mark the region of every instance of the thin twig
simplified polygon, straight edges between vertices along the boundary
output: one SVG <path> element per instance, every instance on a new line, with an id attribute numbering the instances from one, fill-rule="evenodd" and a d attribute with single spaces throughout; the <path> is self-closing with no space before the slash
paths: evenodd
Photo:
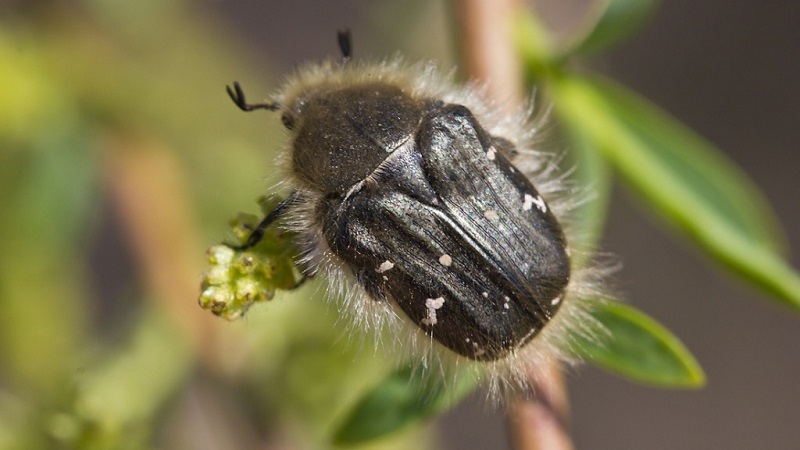
<path id="1" fill-rule="evenodd" d="M 519 58 L 514 46 L 511 26 L 514 15 L 520 11 L 521 5 L 519 0 L 457 0 L 456 3 L 459 37 L 461 43 L 462 63 L 465 74 L 472 80 L 482 83 L 487 89 L 487 94 L 500 105 L 506 105 L 509 111 L 514 111 L 523 99 L 523 87 Z"/>
<path id="2" fill-rule="evenodd" d="M 532 399 L 520 399 L 510 406 L 509 426 L 512 434 L 512 441 L 516 449 L 523 450 L 571 450 L 573 447 L 567 426 L 569 411 L 567 393 L 564 383 L 563 376 L 558 366 L 552 365 L 543 367 L 529 368 L 531 384 L 535 395 Z"/>
<path id="3" fill-rule="evenodd" d="M 463 66 L 468 77 L 485 85 L 488 93 L 497 103 L 512 111 L 520 104 L 523 98 L 522 72 L 512 35 L 511 24 L 523 6 L 519 0 L 459 0 L 455 2 L 460 36 Z M 514 445 L 517 450 L 569 450 L 573 447 L 566 425 L 568 418 L 568 404 L 566 388 L 559 367 L 553 366 L 529 368 L 529 379 L 535 395 L 529 399 L 518 399 L 509 409 L 509 421 Z"/>

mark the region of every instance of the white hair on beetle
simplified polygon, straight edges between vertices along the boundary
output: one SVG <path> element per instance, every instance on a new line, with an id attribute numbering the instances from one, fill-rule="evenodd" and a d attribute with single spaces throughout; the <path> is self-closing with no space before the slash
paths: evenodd
<path id="1" fill-rule="evenodd" d="M 605 297 L 603 280 L 610 269 L 599 263 L 587 262 L 581 267 L 576 267 L 575 260 L 591 261 L 591 257 L 577 258 L 581 250 L 574 247 L 579 240 L 569 217 L 584 195 L 571 184 L 557 166 L 557 158 L 550 153 L 538 151 L 547 121 L 547 110 L 525 105 L 512 114 L 505 113 L 484 99 L 482 88 L 472 85 L 456 86 L 451 75 L 443 75 L 431 64 L 408 64 L 397 58 L 377 63 L 328 61 L 303 67 L 288 79 L 272 98 L 282 111 L 314 91 L 339 89 L 366 83 L 385 83 L 399 88 L 414 99 L 432 98 L 467 107 L 490 135 L 508 140 L 517 151 L 505 155 L 517 169 L 529 178 L 557 219 L 565 234 L 571 267 L 570 280 L 562 296 L 557 299 L 563 304 L 535 338 L 494 361 L 480 362 L 460 355 L 440 344 L 409 319 L 395 302 L 374 301 L 357 282 L 347 264 L 329 248 L 314 208 L 322 196 L 292 170 L 291 148 L 287 148 L 279 159 L 284 182 L 297 192 L 300 199 L 284 214 L 284 227 L 300 236 L 301 255 L 298 263 L 311 274 L 323 274 L 329 285 L 328 296 L 339 303 L 339 310 L 349 323 L 348 328 L 354 333 L 367 329 L 375 331 L 377 349 L 381 337 L 394 336 L 400 357 L 420 360 L 426 374 L 441 373 L 450 377 L 465 365 L 474 367 L 488 387 L 488 395 L 495 399 L 531 391 L 530 367 L 576 361 L 574 348 L 577 337 L 599 340 L 606 333 L 591 315 L 592 302 Z"/>

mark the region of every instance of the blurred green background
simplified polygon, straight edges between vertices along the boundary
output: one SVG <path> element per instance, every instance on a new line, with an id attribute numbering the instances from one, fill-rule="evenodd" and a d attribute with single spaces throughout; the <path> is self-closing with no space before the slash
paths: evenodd
<path id="1" fill-rule="evenodd" d="M 73 0 L 4 2 L 0 9 L 0 448 L 320 448 L 343 411 L 391 367 L 366 344 L 343 339 L 333 306 L 324 306 L 319 280 L 252 310 L 244 321 L 227 323 L 198 308 L 196 302 L 206 247 L 230 235 L 226 223 L 237 211 L 258 211 L 254 200 L 277 181 L 272 160 L 283 142 L 278 120 L 268 114 L 247 116 L 233 106 L 222 88 L 238 79 L 253 99 L 268 96 L 295 65 L 336 54 L 335 29 L 352 27 L 357 55 L 380 58 L 400 51 L 411 60 L 431 58 L 445 68 L 457 62 L 446 2 L 291 2 Z M 570 375 L 574 437 L 579 448 L 793 448 L 800 440 L 794 418 L 800 415 L 799 359 L 800 326 L 785 310 L 753 300 L 757 294 L 714 269 L 682 242 L 665 235 L 626 194 L 613 199 L 603 248 L 618 255 L 625 265 L 616 280 L 632 303 L 657 318 L 685 341 L 702 363 L 710 381 L 703 391 L 663 391 L 637 386 L 589 368 Z M 792 265 L 797 266 L 800 243 L 798 197 L 800 73 L 800 11 L 794 2 L 698 1 L 666 1 L 640 35 L 591 65 L 649 97 L 718 145 L 750 174 L 769 198 L 787 232 Z M 487 409 L 478 394 L 438 421 L 441 438 L 428 441 L 429 426 L 378 443 L 383 448 L 407 448 L 413 443 L 456 449 L 506 447 L 501 414 Z M 571 30 L 586 13 L 586 1 L 537 1 L 540 14 L 557 30 Z"/>

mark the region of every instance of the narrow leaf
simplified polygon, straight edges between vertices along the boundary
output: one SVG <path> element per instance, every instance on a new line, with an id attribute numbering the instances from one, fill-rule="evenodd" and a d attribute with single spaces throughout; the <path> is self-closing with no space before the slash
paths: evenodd
<path id="1" fill-rule="evenodd" d="M 650 317 L 632 307 L 619 303 L 611 302 L 598 305 L 593 315 L 609 332 L 610 337 L 606 340 L 596 341 L 585 339 L 581 341 L 578 351 L 586 359 L 611 372 L 641 383 L 672 388 L 700 388 L 705 382 L 705 375 L 696 360 L 677 338 Z"/>
<path id="2" fill-rule="evenodd" d="M 783 238 L 777 222 L 762 195 L 745 174 L 710 144 L 643 99 L 608 81 L 575 76 L 554 78 L 554 94 L 560 117 L 572 127 L 582 128 L 631 185 L 638 190 L 661 216 L 680 228 L 716 260 L 794 308 L 800 308 L 800 277 L 781 257 Z"/>
<path id="3" fill-rule="evenodd" d="M 606 0 L 596 3 L 596 8 L 582 35 L 571 44 L 568 51 L 564 52 L 566 56 L 578 54 L 582 55 L 599 52 L 610 48 L 637 32 L 650 17 L 658 4 L 658 0 Z"/>
<path id="4" fill-rule="evenodd" d="M 551 34 L 536 16 L 532 14 L 520 14 L 514 21 L 512 30 L 522 61 L 525 65 L 525 72 L 535 84 L 553 69 L 554 46 Z"/>
<path id="5" fill-rule="evenodd" d="M 461 374 L 454 383 L 452 379 L 444 380 L 412 373 L 411 369 L 405 368 L 396 371 L 383 380 L 371 391 L 360 400 L 334 435 L 333 442 L 338 445 L 354 445 L 378 438 L 399 430 L 445 411 L 469 394 L 477 387 L 477 380 L 468 374 Z"/>
<path id="6" fill-rule="evenodd" d="M 602 234 L 606 218 L 611 191 L 611 175 L 609 165 L 595 145 L 594 141 L 580 128 L 565 126 L 564 133 L 569 142 L 569 151 L 570 162 L 575 168 L 575 179 L 579 181 L 581 188 L 576 188 L 579 205 L 574 214 L 575 218 L 571 235 L 577 236 L 577 243 L 583 252 L 579 253 L 578 257 L 584 254 L 591 254 Z M 578 266 L 583 265 L 578 260 Z"/>

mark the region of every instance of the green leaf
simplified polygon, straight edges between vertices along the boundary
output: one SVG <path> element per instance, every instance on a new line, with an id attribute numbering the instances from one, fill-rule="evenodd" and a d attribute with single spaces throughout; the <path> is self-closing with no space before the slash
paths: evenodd
<path id="1" fill-rule="evenodd" d="M 477 386 L 477 379 L 467 373 L 460 374 L 454 383 L 452 377 L 445 380 L 432 376 L 416 374 L 408 368 L 403 368 L 392 373 L 361 399 L 335 433 L 333 439 L 335 445 L 349 445 L 358 444 L 384 436 L 443 412 L 447 410 L 473 391 Z"/>
<path id="2" fill-rule="evenodd" d="M 782 233 L 765 199 L 742 171 L 710 144 L 651 104 L 621 87 L 601 79 L 575 76 L 564 76 L 553 79 L 554 94 L 560 117 L 572 127 L 582 129 L 627 180 L 663 218 L 683 231 L 716 260 L 793 308 L 800 308 L 800 277 L 781 257 L 783 246 Z"/>
<path id="3" fill-rule="evenodd" d="M 570 234 L 577 236 L 577 242 L 582 252 L 577 255 L 579 258 L 592 253 L 602 235 L 611 193 L 611 175 L 609 165 L 595 145 L 594 141 L 580 128 L 570 127 L 565 123 L 564 131 L 565 137 L 569 140 L 570 162 L 575 168 L 575 178 L 585 190 L 578 194 L 580 205 L 574 213 L 575 218 L 570 225 L 574 232 Z M 582 261 L 577 261 L 578 266 L 582 266 Z"/>
<path id="4" fill-rule="evenodd" d="M 566 56 L 580 54 L 584 55 L 599 52 L 607 49 L 628 38 L 640 29 L 653 13 L 658 4 L 658 0 L 606 0 L 596 3 L 596 8 L 590 22 L 581 36 L 568 46 L 569 50 L 562 53 Z"/>
<path id="5" fill-rule="evenodd" d="M 513 22 L 512 29 L 514 40 L 517 44 L 520 57 L 525 66 L 525 72 L 535 85 L 539 79 L 546 78 L 547 74 L 554 69 L 553 61 L 555 51 L 552 37 L 547 29 L 534 14 L 521 14 Z"/>
<path id="6" fill-rule="evenodd" d="M 675 388 L 695 388 L 703 386 L 705 382 L 705 375 L 696 360 L 676 337 L 650 317 L 632 307 L 616 302 L 598 304 L 592 314 L 609 332 L 610 338 L 598 340 L 582 339 L 577 347 L 580 355 L 595 364 L 609 371 L 635 381 L 657 386 Z"/>

